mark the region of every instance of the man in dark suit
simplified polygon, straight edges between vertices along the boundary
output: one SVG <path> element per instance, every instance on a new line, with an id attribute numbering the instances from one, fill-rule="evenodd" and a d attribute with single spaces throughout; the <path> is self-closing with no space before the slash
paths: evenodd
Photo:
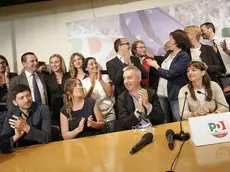
<path id="1" fill-rule="evenodd" d="M 47 92 L 47 88 L 45 82 L 44 75 L 36 72 L 38 68 L 38 60 L 36 56 L 33 52 L 28 52 L 24 54 L 23 54 L 21 58 L 21 61 L 24 68 L 23 72 L 19 75 L 11 79 L 9 86 L 9 95 L 11 94 L 10 92 L 12 88 L 16 85 L 20 84 L 24 84 L 28 86 L 29 86 L 30 89 L 32 94 L 33 101 L 39 104 L 41 103 L 44 104 L 48 104 Z M 8 111 L 11 111 L 12 107 L 12 105 L 9 105 L 8 107 Z M 11 100 L 10 96 L 8 96 L 8 100 Z"/>
<path id="2" fill-rule="evenodd" d="M 141 73 L 139 69 L 137 67 L 133 66 L 128 66 L 126 67 L 125 67 L 123 76 L 124 78 L 124 84 L 127 90 L 122 93 L 118 98 L 118 114 L 121 124 L 121 126 L 123 130 L 132 129 L 133 127 L 138 128 L 142 128 L 146 126 L 148 126 L 162 124 L 164 120 L 164 114 L 162 110 L 155 90 L 151 89 L 143 89 L 140 84 L 141 82 Z"/>
<path id="3" fill-rule="evenodd" d="M 147 78 L 148 74 L 147 72 L 141 64 L 139 58 L 134 56 L 131 56 L 130 53 L 130 43 L 124 38 L 118 38 L 114 43 L 114 48 L 117 54 L 117 56 L 106 63 L 106 67 L 110 78 L 112 81 L 115 87 L 115 90 L 114 95 L 116 99 L 120 93 L 121 94 L 124 90 L 125 92 L 125 87 L 123 83 L 123 70 L 126 66 L 130 65 L 134 65 L 135 66 L 141 71 L 142 77 L 143 79 Z"/>

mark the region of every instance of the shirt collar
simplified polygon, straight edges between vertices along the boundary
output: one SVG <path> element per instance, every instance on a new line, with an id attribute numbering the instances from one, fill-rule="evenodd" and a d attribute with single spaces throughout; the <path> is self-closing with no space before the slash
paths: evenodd
<path id="1" fill-rule="evenodd" d="M 34 102 L 32 102 L 32 104 L 30 108 L 29 109 L 29 116 L 28 117 L 32 115 L 33 115 L 34 112 L 38 109 L 38 105 Z M 23 114 L 27 116 L 17 105 L 16 110 L 17 114 L 19 115 L 23 113 Z"/>
<path id="2" fill-rule="evenodd" d="M 117 54 L 117 56 L 120 61 L 124 62 L 124 57 L 121 56 Z"/>
<path id="3" fill-rule="evenodd" d="M 28 79 L 30 76 L 32 76 L 33 73 L 29 72 L 25 70 L 25 74 Z M 36 75 L 36 71 L 34 74 Z"/>

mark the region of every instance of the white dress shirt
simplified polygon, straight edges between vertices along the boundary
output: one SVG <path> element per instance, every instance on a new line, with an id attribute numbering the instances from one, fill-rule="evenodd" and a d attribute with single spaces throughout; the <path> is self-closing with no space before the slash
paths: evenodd
<path id="1" fill-rule="evenodd" d="M 45 93 L 43 85 L 40 79 L 37 74 L 38 73 L 35 73 L 35 77 L 39 90 L 41 96 L 42 104 L 46 104 Z M 35 100 L 34 94 L 33 83 L 33 73 L 31 73 L 25 70 L 25 74 L 28 82 L 29 84 L 30 89 L 32 94 L 32 98 L 34 102 Z"/>
<path id="2" fill-rule="evenodd" d="M 216 36 L 214 36 L 214 37 L 211 41 L 210 40 L 208 45 L 213 46 L 213 39 L 216 44 L 222 58 L 224 64 L 227 71 L 226 70 L 226 74 L 230 74 L 230 56 L 225 53 L 222 49 L 220 45 L 222 41 L 225 39 L 225 40 L 226 40 L 227 46 L 228 47 L 230 47 L 230 43 L 228 39 L 226 39 L 225 38 L 223 39 L 221 39 Z"/>
<path id="3" fill-rule="evenodd" d="M 160 77 L 159 80 L 157 91 L 158 96 L 164 97 L 168 97 L 168 93 L 167 88 L 168 80 L 164 78 Z M 172 61 L 175 56 L 172 58 L 170 54 L 167 59 L 166 57 L 166 59 L 163 62 L 161 66 L 162 69 L 169 70 Z"/>

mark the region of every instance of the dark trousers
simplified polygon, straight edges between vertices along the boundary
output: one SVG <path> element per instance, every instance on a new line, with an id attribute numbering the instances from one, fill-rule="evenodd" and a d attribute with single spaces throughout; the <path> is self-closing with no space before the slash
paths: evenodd
<path id="1" fill-rule="evenodd" d="M 3 128 L 4 121 L 7 114 L 7 111 L 2 111 L 4 112 L 0 112 L 0 136 Z"/>

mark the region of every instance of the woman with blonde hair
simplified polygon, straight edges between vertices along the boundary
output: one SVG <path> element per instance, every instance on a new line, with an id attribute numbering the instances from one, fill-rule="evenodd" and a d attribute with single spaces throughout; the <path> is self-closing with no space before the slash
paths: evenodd
<path id="1" fill-rule="evenodd" d="M 192 26 L 188 26 L 183 30 L 186 32 L 191 44 L 190 49 L 190 55 L 192 59 L 192 61 L 201 61 L 205 63 L 207 68 L 207 71 L 212 80 L 217 82 L 216 76 L 220 76 L 223 72 L 224 73 L 222 66 L 221 68 L 221 63 L 217 56 L 217 55 L 212 47 L 208 45 L 204 45 L 200 43 L 200 40 L 202 33 L 200 29 L 200 27 L 193 25 Z"/>
<path id="2" fill-rule="evenodd" d="M 77 78 L 81 80 L 84 79 L 86 74 L 84 72 L 82 66 L 85 58 L 84 57 L 81 53 L 75 52 L 77 53 L 73 53 L 70 58 L 70 62 L 69 75 L 70 78 Z"/>
<path id="3" fill-rule="evenodd" d="M 227 112 L 228 110 L 227 106 L 229 106 L 219 85 L 215 82 L 210 80 L 209 76 L 207 72 L 207 69 L 204 63 L 199 61 L 192 61 L 188 66 L 187 70 L 187 74 L 189 81 L 189 83 L 180 89 L 179 96 L 178 95 L 179 103 L 180 114 L 182 114 L 183 105 L 185 100 L 185 95 L 187 91 L 187 101 L 185 102 L 183 119 L 187 119 L 191 117 L 201 116 L 210 114 L 215 113 L 220 113 Z"/>
<path id="4" fill-rule="evenodd" d="M 64 140 L 76 138 L 89 136 L 101 134 L 103 130 L 101 130 L 104 126 L 104 121 L 102 116 L 98 105 L 96 104 L 94 99 L 88 98 L 84 98 L 84 94 L 82 84 L 80 80 L 76 78 L 69 78 L 66 82 L 64 91 L 65 91 L 64 101 L 64 105 L 60 111 L 61 133 Z"/>
<path id="5" fill-rule="evenodd" d="M 66 76 L 66 66 L 64 60 L 62 56 L 58 54 L 53 54 L 49 59 L 49 74 L 46 78 L 47 87 L 48 93 L 49 106 L 51 110 L 52 118 L 52 123 L 55 124 L 60 124 L 60 110 L 63 105 L 63 100 L 62 96 L 64 91 L 64 86 L 66 79 L 65 74 Z"/>

